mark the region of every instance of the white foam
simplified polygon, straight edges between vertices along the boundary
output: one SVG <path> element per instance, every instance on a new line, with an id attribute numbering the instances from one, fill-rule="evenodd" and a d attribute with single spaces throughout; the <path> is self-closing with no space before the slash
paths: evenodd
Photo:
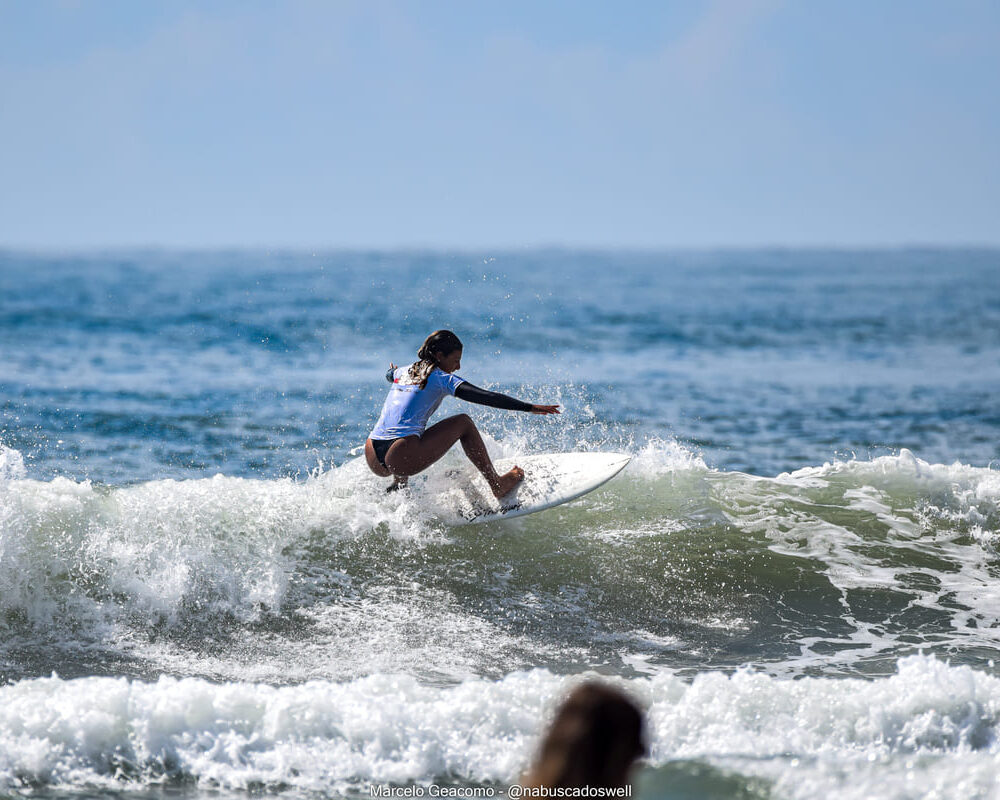
<path id="1" fill-rule="evenodd" d="M 870 460 L 829 461 L 820 467 L 808 467 L 777 476 L 776 481 L 787 481 L 793 484 L 805 485 L 812 480 L 818 481 L 814 486 L 823 486 L 835 481 L 860 483 L 882 487 L 891 490 L 917 492 L 924 494 L 957 488 L 972 490 L 972 496 L 978 499 L 1000 500 L 1000 471 L 967 465 L 957 461 L 949 465 L 928 463 L 920 458 L 904 447 L 898 455 L 881 456 Z"/>
<path id="2" fill-rule="evenodd" d="M 20 612 L 39 622 L 62 612 L 82 615 L 114 596 L 128 614 L 143 614 L 153 621 L 172 619 L 187 605 L 245 620 L 257 618 L 261 611 L 280 612 L 297 551 L 315 533 L 333 540 L 361 536 L 380 526 L 401 539 L 432 535 L 428 511 L 403 496 L 386 496 L 380 483 L 363 466 L 355 462 L 299 482 L 288 479 L 264 481 L 221 476 L 187 481 L 162 480 L 116 489 L 60 478 L 48 481 L 20 479 L 7 481 L 0 497 L 0 607 Z"/>
<path id="3" fill-rule="evenodd" d="M 6 446 L 0 441 L 0 483 L 13 480 L 17 480 L 25 478 L 27 474 L 22 454 L 16 450 Z"/>
<path id="4" fill-rule="evenodd" d="M 667 440 L 652 438 L 635 454 L 628 468 L 631 473 L 647 479 L 652 479 L 684 472 L 707 472 L 708 468 L 702 457 L 674 440 Z"/>
<path id="5" fill-rule="evenodd" d="M 513 781 L 525 766 L 554 702 L 577 680 L 534 669 L 492 682 L 475 678 L 450 687 L 426 686 L 405 675 L 377 675 L 344 683 L 317 681 L 289 687 L 242 683 L 219 685 L 193 678 L 143 683 L 111 678 L 33 679 L 0 688 L 0 786 L 11 789 L 25 780 L 58 787 L 150 785 L 168 776 L 194 778 L 203 787 L 249 789 L 260 785 L 322 791 L 363 790 L 368 781 Z M 969 786 L 994 797 L 1000 746 L 1000 678 L 923 656 L 901 659 L 897 675 L 877 680 L 815 678 L 781 679 L 741 669 L 734 674 L 702 673 L 689 682 L 667 673 L 616 682 L 647 706 L 652 765 L 696 759 L 774 782 L 778 796 L 908 798 L 916 786 L 939 786 L 941 797 L 962 797 Z"/>
<path id="6" fill-rule="evenodd" d="M 704 759 L 739 772 L 772 780 L 776 795 L 794 798 L 836 797 L 840 798 L 997 797 L 998 727 L 1000 720 L 1000 679 L 965 667 L 952 667 L 931 657 L 916 656 L 900 660 L 898 673 L 887 679 L 869 681 L 814 678 L 780 680 L 745 671 L 730 676 L 703 673 L 686 689 L 668 681 L 674 702 L 654 702 L 650 712 L 654 761 L 683 758 Z M 967 793 L 974 787 L 987 793 Z M 655 682 L 647 687 L 655 696 Z"/>
<path id="7" fill-rule="evenodd" d="M 156 782 L 166 774 L 189 776 L 206 785 L 245 789 L 262 784 L 325 791 L 370 780 L 403 781 L 437 775 L 461 775 L 476 780 L 501 780 L 515 773 L 524 760 L 544 706 L 560 683 L 546 672 L 516 675 L 496 684 L 475 680 L 446 690 L 426 687 L 403 675 L 380 675 L 343 684 L 316 682 L 281 688 L 251 684 L 214 685 L 199 679 L 164 679 L 152 684 L 105 678 L 30 680 L 0 689 L 5 714 L 0 719 L 0 785 L 15 786 L 22 780 L 61 786 L 115 786 L 117 769 L 141 783 Z"/>

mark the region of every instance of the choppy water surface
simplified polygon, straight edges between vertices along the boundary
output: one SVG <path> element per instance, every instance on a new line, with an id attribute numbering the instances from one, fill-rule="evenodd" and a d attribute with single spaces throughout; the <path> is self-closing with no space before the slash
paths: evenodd
<path id="1" fill-rule="evenodd" d="M 81 256 L 0 255 L 0 793 L 48 796 L 272 793 L 281 797 L 367 795 L 370 782 L 504 786 L 522 771 L 552 703 L 580 676 L 597 672 L 622 685 L 647 706 L 652 753 L 638 783 L 647 797 L 1000 797 L 1000 461 L 1000 252 L 952 251 L 872 252 L 385 254 L 116 253 Z M 497 455 L 576 450 L 628 451 L 634 460 L 617 480 L 576 502 L 520 520 L 453 528 L 441 523 L 428 500 L 464 458 L 457 452 L 395 496 L 353 456 L 381 406 L 387 362 L 405 363 L 430 329 L 454 328 L 466 343 L 461 375 L 478 384 L 566 408 L 556 420 L 447 403 L 439 413 L 472 412 Z"/>

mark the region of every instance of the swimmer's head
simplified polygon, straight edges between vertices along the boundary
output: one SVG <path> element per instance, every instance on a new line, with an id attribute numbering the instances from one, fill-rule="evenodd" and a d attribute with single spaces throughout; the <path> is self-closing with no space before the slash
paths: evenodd
<path id="1" fill-rule="evenodd" d="M 633 700 L 615 687 L 599 682 L 589 681 L 576 687 L 560 706 L 548 730 L 541 740 L 535 762 L 528 774 L 521 779 L 521 785 L 536 787 L 572 787 L 589 786 L 620 787 L 628 785 L 631 771 L 636 761 L 646 753 L 643 713 Z"/>

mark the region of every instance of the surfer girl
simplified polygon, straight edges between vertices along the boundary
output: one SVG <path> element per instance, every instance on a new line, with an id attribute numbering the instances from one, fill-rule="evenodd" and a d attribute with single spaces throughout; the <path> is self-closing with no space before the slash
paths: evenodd
<path id="1" fill-rule="evenodd" d="M 481 473 L 497 498 L 501 498 L 513 490 L 524 478 L 524 471 L 517 466 L 502 475 L 497 474 L 480 434 L 471 418 L 465 414 L 455 415 L 426 428 L 427 422 L 447 394 L 469 402 L 505 409 L 546 415 L 559 413 L 559 405 L 536 405 L 474 386 L 454 373 L 460 368 L 463 345 L 453 331 L 439 330 L 429 335 L 418 351 L 418 361 L 407 367 L 391 366 L 385 377 L 392 385 L 377 423 L 365 444 L 365 455 L 369 468 L 380 477 L 394 476 L 394 482 L 386 491 L 392 491 L 406 485 L 409 476 L 419 473 L 438 460 L 457 442 L 461 442 L 465 454 Z"/>

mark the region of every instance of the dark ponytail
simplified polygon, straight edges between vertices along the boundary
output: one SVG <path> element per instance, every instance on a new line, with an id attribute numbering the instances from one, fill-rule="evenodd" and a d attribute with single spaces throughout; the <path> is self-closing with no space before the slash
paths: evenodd
<path id="1" fill-rule="evenodd" d="M 419 361 L 410 366 L 409 377 L 413 382 L 418 382 L 421 390 L 425 388 L 429 376 L 435 367 L 439 366 L 438 360 L 463 347 L 462 343 L 454 333 L 448 330 L 439 330 L 432 333 L 424 342 L 417 353 Z"/>

